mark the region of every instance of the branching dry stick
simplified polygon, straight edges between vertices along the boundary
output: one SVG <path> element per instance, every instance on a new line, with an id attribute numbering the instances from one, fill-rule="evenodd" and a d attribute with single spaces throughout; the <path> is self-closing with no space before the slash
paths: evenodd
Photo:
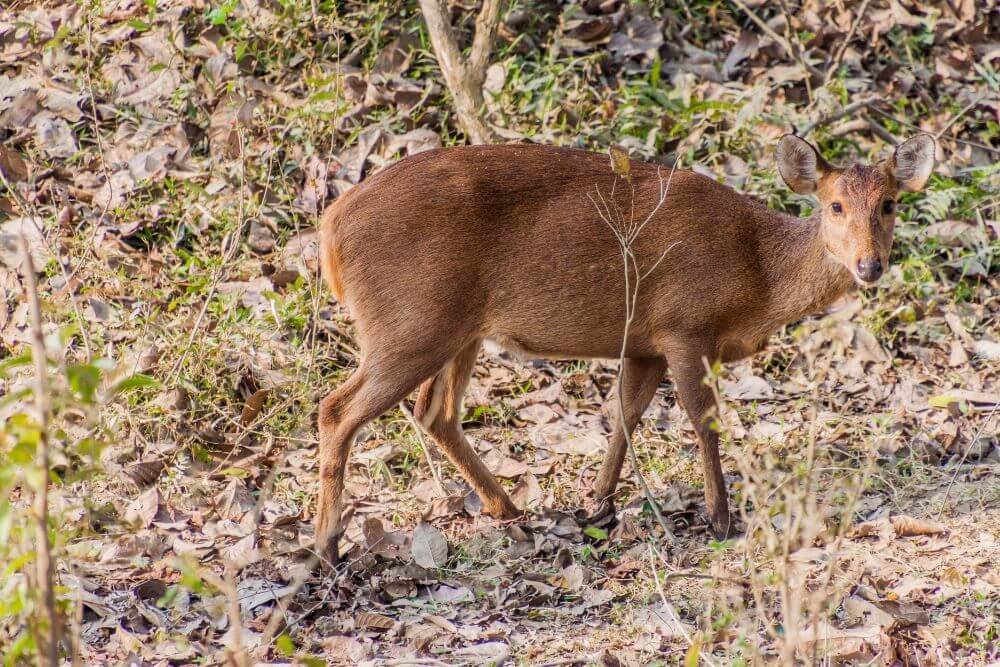
<path id="1" fill-rule="evenodd" d="M 26 298 L 29 306 L 31 325 L 32 354 L 36 373 L 35 400 L 40 422 L 40 438 L 37 445 L 35 464 L 39 476 L 33 499 L 32 514 L 35 521 L 36 561 L 36 581 L 45 617 L 38 631 L 38 657 L 40 665 L 53 666 L 58 665 L 58 649 L 59 621 L 55 604 L 54 585 L 54 569 L 48 537 L 48 509 L 49 441 L 48 437 L 50 410 L 48 379 L 48 368 L 36 274 L 29 241 L 22 232 L 21 239 Z"/>
<path id="2" fill-rule="evenodd" d="M 875 96 L 870 96 L 847 105 L 837 112 L 821 117 L 798 130 L 799 136 L 805 136 L 817 128 L 832 123 L 853 113 L 860 110 L 871 111 L 917 131 L 924 132 L 921 128 L 896 117 L 882 110 L 878 106 L 883 100 Z M 895 146 L 899 144 L 899 140 L 883 126 L 875 121 L 867 114 L 862 114 L 870 131 L 891 145 Z M 944 133 L 973 108 L 983 100 L 982 95 L 968 104 L 951 118 L 941 129 L 933 134 L 936 141 L 940 140 Z M 995 148 L 984 144 L 955 137 L 948 138 L 962 144 L 973 146 L 995 153 L 1000 153 L 1000 149 Z"/>
<path id="3" fill-rule="evenodd" d="M 458 119 L 471 144 L 486 144 L 494 141 L 495 135 L 482 117 L 482 110 L 484 106 L 483 87 L 488 63 L 499 21 L 500 0 L 484 0 L 477 18 L 473 42 L 468 58 L 463 60 L 455 33 L 450 22 L 447 0 L 420 0 L 420 5 L 443 76 L 453 98 Z"/>
<path id="4" fill-rule="evenodd" d="M 291 589 L 278 602 L 277 607 L 273 612 L 253 654 L 254 659 L 263 660 L 275 637 L 319 608 L 326 604 L 327 597 L 338 579 L 342 575 L 359 559 L 370 553 L 370 548 L 366 548 L 358 558 L 351 561 L 342 561 L 335 566 L 324 558 L 315 550 L 311 550 L 309 559 L 302 563 L 290 585 Z M 321 563 L 326 569 L 322 581 L 328 581 L 326 592 L 318 602 L 298 616 L 295 620 L 288 620 L 288 612 L 294 598 L 311 578 L 312 574 Z M 349 510 L 353 515 L 353 509 Z"/>
<path id="5" fill-rule="evenodd" d="M 896 146 L 899 144 L 899 140 L 888 130 L 869 116 L 867 118 L 868 127 L 871 132 L 882 139 L 891 146 Z"/>
<path id="6" fill-rule="evenodd" d="M 823 116 L 805 126 L 799 131 L 799 135 L 804 137 L 817 128 L 834 122 L 872 104 L 874 98 L 868 97 L 854 102 L 844 107 L 839 111 L 829 115 Z"/>
<path id="7" fill-rule="evenodd" d="M 972 109 L 985 99 L 986 95 L 980 95 L 951 118 L 938 132 L 933 134 L 935 141 L 939 140 L 941 136 Z"/>
<path id="8" fill-rule="evenodd" d="M 664 538 L 670 542 L 675 542 L 673 532 L 660 510 L 659 504 L 644 477 L 627 422 L 625 412 L 624 386 L 625 382 L 625 362 L 631 326 L 634 319 L 641 282 L 653 272 L 679 241 L 669 245 L 649 269 L 641 273 L 634 251 L 634 243 L 640 233 L 664 204 L 676 166 L 675 162 L 665 184 L 658 171 L 660 191 L 656 205 L 644 219 L 637 221 L 635 217 L 635 189 L 630 180 L 627 154 L 619 149 L 612 149 L 612 166 L 617 174 L 609 199 L 605 200 L 598 189 L 597 194 L 600 203 L 588 194 L 600 217 L 610 229 L 618 242 L 623 262 L 623 272 L 625 283 L 625 322 L 619 358 L 619 375 L 617 383 L 618 417 L 633 468 L 646 498 L 657 521 L 664 531 Z M 629 220 L 614 202 L 614 189 L 620 169 L 632 189 Z"/>
<path id="9" fill-rule="evenodd" d="M 765 34 L 781 46 L 788 56 L 798 61 L 809 74 L 818 80 L 822 80 L 823 74 L 817 68 L 805 61 L 804 55 L 797 50 L 784 36 L 780 35 L 776 32 L 748 6 L 740 0 L 732 0 Z"/>
<path id="10" fill-rule="evenodd" d="M 25 199 L 8 179 L 0 167 L 0 182 L 14 199 L 25 215 L 29 216 L 38 229 L 42 232 L 41 218 L 36 207 Z M 88 360 L 91 356 L 91 349 L 86 327 L 80 325 L 79 330 Z M 71 288 L 68 293 L 75 315 L 80 323 L 84 321 L 76 298 Z M 65 284 L 69 286 L 71 274 L 67 274 L 66 268 L 60 260 L 58 264 Z M 52 255 L 56 256 L 54 249 L 50 248 L 43 236 L 43 243 Z"/>
<path id="11" fill-rule="evenodd" d="M 794 48 L 795 56 L 805 69 L 809 70 L 809 66 L 805 61 L 804 53 L 805 49 L 798 35 L 792 31 L 791 20 L 787 20 L 793 13 L 789 7 L 786 0 L 778 0 L 780 6 L 786 19 L 784 23 L 784 35 L 786 42 Z M 813 87 L 811 77 L 805 77 L 803 81 L 806 88 L 807 98 L 811 106 L 814 100 Z"/>
<path id="12" fill-rule="evenodd" d="M 883 117 L 893 121 L 900 125 L 921 132 L 925 131 L 922 128 L 906 120 L 893 115 L 879 108 L 874 104 L 869 106 L 870 110 L 878 114 Z M 976 147 L 995 154 L 1000 154 L 1000 148 L 974 141 L 957 137 L 949 137 L 948 139 L 957 143 Z"/>
<path id="13" fill-rule="evenodd" d="M 93 64 L 98 57 L 93 45 L 93 11 L 87 11 L 87 24 L 86 43 L 88 55 L 85 60 L 87 80 L 87 91 L 89 95 L 91 119 L 93 123 L 93 129 L 100 159 L 100 164 L 108 191 L 108 197 L 97 219 L 97 223 L 103 223 L 114 197 L 114 185 L 110 171 L 107 164 L 104 142 L 97 113 L 97 105 L 94 90 Z"/>

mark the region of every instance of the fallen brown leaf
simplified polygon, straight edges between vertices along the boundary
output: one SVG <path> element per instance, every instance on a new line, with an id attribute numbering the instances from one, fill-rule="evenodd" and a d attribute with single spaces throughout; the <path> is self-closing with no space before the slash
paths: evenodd
<path id="1" fill-rule="evenodd" d="M 947 527 L 940 523 L 934 521 L 917 519 L 904 515 L 896 515 L 890 519 L 893 529 L 898 537 L 903 537 L 927 535 L 932 535 L 947 532 Z"/>

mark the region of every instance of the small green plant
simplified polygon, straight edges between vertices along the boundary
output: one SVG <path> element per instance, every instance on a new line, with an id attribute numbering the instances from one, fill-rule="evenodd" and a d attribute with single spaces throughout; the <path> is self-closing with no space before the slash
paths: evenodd
<path id="1" fill-rule="evenodd" d="M 100 456 L 112 433 L 101 419 L 101 408 L 123 394 L 155 383 L 150 377 L 116 369 L 113 363 L 102 358 L 75 360 L 70 351 L 78 333 L 74 325 L 45 331 L 37 280 L 26 237 L 21 239 L 25 251 L 22 265 L 24 292 L 31 316 L 30 345 L 0 363 L 0 384 L 7 392 L 0 404 L 0 563 L 6 563 L 0 588 L 0 645 L 4 647 L 4 664 L 18 664 L 35 657 L 39 664 L 56 665 L 59 653 L 72 651 L 71 643 L 59 641 L 67 635 L 63 628 L 77 615 L 70 613 L 75 598 L 57 583 L 58 563 L 68 543 L 84 530 L 87 523 L 75 524 L 50 510 L 49 489 L 57 493 L 69 485 L 86 484 L 100 470 Z M 50 464 L 57 459 L 67 462 L 57 470 Z M 86 498 L 86 494 L 69 494 L 67 498 Z"/>
<path id="2" fill-rule="evenodd" d="M 105 359 L 75 362 L 52 352 L 65 349 L 76 333 L 72 327 L 50 333 L 45 342 L 49 354 L 44 361 L 46 392 L 30 391 L 28 386 L 39 381 L 27 372 L 32 355 L 24 353 L 0 362 L 0 382 L 12 389 L 0 404 L 0 562 L 6 563 L 0 595 L 0 645 L 4 646 L 4 664 L 17 664 L 44 650 L 45 637 L 53 630 L 41 591 L 54 588 L 57 582 L 40 583 L 39 558 L 59 562 L 69 542 L 85 534 L 87 521 L 73 522 L 38 505 L 38 498 L 60 493 L 71 485 L 86 484 L 101 472 L 101 453 L 113 434 L 101 418 L 102 407 L 126 394 L 154 384 L 146 375 L 126 375 Z M 57 626 L 69 622 L 75 597 L 67 591 L 54 600 Z M 40 462 L 57 458 L 68 463 L 57 472 Z M 40 533 L 37 524 L 45 516 L 45 534 Z M 68 497 L 86 498 L 75 490 Z M 81 414 L 86 416 L 84 424 L 78 422 Z"/>

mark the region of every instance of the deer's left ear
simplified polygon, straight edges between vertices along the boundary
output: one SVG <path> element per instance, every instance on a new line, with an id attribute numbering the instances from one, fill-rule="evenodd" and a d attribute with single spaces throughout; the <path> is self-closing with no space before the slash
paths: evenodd
<path id="1" fill-rule="evenodd" d="M 902 190 L 909 191 L 917 191 L 923 188 L 931 173 L 934 166 L 936 142 L 930 134 L 921 134 L 911 138 L 898 146 L 893 156 L 888 160 L 888 166 L 894 175 Z"/>

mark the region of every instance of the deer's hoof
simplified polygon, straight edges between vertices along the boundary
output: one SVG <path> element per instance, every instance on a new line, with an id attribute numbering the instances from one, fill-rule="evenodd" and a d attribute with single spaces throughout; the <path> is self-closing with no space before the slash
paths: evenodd
<path id="1" fill-rule="evenodd" d="M 524 516 L 524 512 L 516 507 L 508 498 L 494 503 L 487 503 L 484 509 L 484 513 L 495 519 L 503 521 L 510 521 L 519 519 Z"/>
<path id="2" fill-rule="evenodd" d="M 340 554 L 339 543 L 343 528 L 347 523 L 344 517 L 327 512 L 317 515 L 315 533 L 316 537 L 315 546 L 316 554 L 319 560 L 320 570 L 329 571 L 340 563 Z M 330 519 L 336 516 L 336 520 Z"/>
<path id="3" fill-rule="evenodd" d="M 340 564 L 339 542 L 340 538 L 340 534 L 332 534 L 327 540 L 320 553 L 323 563 L 327 568 L 332 569 Z"/>

